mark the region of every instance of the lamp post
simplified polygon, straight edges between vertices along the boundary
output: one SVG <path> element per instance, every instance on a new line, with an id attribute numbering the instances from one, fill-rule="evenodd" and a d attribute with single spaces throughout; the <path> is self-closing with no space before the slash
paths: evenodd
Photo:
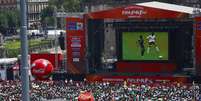
<path id="1" fill-rule="evenodd" d="M 57 39 L 58 41 L 57 30 L 57 18 L 56 13 L 57 15 L 57 9 L 55 5 L 54 10 L 54 29 L 55 33 L 54 31 L 55 35 L 55 68 L 58 69 L 58 42 Z"/>
<path id="2" fill-rule="evenodd" d="M 21 16 L 20 19 L 21 24 L 20 31 L 21 47 L 21 61 L 22 59 L 21 64 L 21 72 L 20 70 L 21 74 L 22 88 L 22 101 L 30 101 L 29 94 L 29 80 L 28 69 L 29 71 L 28 62 L 28 47 L 27 32 L 27 9 L 26 2 L 27 4 L 26 0 L 20 0 L 20 12 L 21 10 L 20 15 Z"/>

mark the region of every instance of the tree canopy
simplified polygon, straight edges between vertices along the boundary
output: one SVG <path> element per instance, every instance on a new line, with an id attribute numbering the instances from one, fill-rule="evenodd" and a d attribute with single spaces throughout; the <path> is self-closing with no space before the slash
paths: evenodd
<path id="1" fill-rule="evenodd" d="M 19 27 L 20 20 L 19 19 L 19 12 L 15 10 L 14 11 L 8 10 L 6 11 L 0 11 L 0 33 L 4 34 L 4 35 L 9 31 L 10 31 Z M 14 33 L 9 33 L 12 34 Z"/>
<path id="2" fill-rule="evenodd" d="M 56 6 L 57 10 L 62 10 L 63 8 L 65 12 L 74 12 L 81 11 L 81 5 L 80 7 L 81 3 L 81 0 L 49 0 L 49 6 Z"/>
<path id="3" fill-rule="evenodd" d="M 41 13 L 41 20 L 43 27 L 43 28 L 49 26 L 54 26 L 54 10 L 56 9 L 57 12 L 79 12 L 83 10 L 82 8 L 81 10 L 81 6 L 82 0 L 49 0 L 48 3 L 48 7 L 44 9 L 43 10 Z"/>

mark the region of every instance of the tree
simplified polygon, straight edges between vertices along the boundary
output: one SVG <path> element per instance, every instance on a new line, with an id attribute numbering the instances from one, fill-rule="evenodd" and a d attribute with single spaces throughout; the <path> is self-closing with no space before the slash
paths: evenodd
<path id="1" fill-rule="evenodd" d="M 80 0 L 68 0 L 68 2 L 64 2 L 63 5 L 65 12 L 79 12 L 83 9 L 81 9 L 81 4 Z"/>
<path id="2" fill-rule="evenodd" d="M 48 7 L 42 10 L 41 15 L 41 21 L 43 28 L 49 26 L 54 26 L 54 16 L 53 18 L 54 12 L 54 7 L 52 6 L 48 6 Z"/>
<path id="3" fill-rule="evenodd" d="M 5 12 L 1 11 L 0 14 L 0 34 L 1 32 L 4 36 L 6 34 L 6 30 L 8 27 L 8 20 L 5 14 Z"/>
<path id="4" fill-rule="evenodd" d="M 49 5 L 48 7 L 42 10 L 41 15 L 41 21 L 43 28 L 44 29 L 45 29 L 49 26 L 54 26 L 55 21 L 54 16 L 54 6 L 53 5 Z"/>
<path id="5" fill-rule="evenodd" d="M 80 1 L 82 0 L 49 0 L 49 5 L 52 6 L 56 6 L 57 10 L 61 10 L 62 6 L 64 8 L 65 12 L 76 12 L 81 11 L 81 6 L 80 6 L 82 2 Z"/>
<path id="6" fill-rule="evenodd" d="M 41 21 L 43 28 L 43 29 L 49 26 L 54 26 L 54 10 L 56 7 L 56 11 L 59 12 L 78 12 L 82 10 L 80 4 L 81 6 L 81 0 L 49 0 L 48 3 L 49 4 L 47 8 L 43 9 L 41 13 Z M 61 25 L 59 25 L 57 26 L 61 27 Z M 61 24 L 62 22 L 58 23 Z M 59 20 L 57 21 L 59 22 Z"/>
<path id="7" fill-rule="evenodd" d="M 0 33 L 2 33 L 4 35 L 8 34 L 6 33 L 13 34 L 14 34 L 15 31 L 16 33 L 16 30 L 19 26 L 19 15 L 18 11 L 14 10 L 13 11 L 9 10 L 7 11 L 0 11 Z"/>
<path id="8" fill-rule="evenodd" d="M 7 11 L 6 14 L 7 12 L 6 16 L 7 14 L 8 23 L 8 27 L 19 27 L 20 20 L 18 19 L 20 19 L 19 16 L 19 12 L 17 11 Z"/>

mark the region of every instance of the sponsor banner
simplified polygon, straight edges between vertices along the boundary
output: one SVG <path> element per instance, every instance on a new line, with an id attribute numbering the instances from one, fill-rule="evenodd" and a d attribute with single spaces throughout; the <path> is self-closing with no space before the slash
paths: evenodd
<path id="1" fill-rule="evenodd" d="M 132 6 L 121 7 L 108 10 L 101 11 L 89 13 L 88 16 L 89 18 L 94 19 L 104 19 L 108 18 L 119 19 L 138 18 L 148 19 L 152 19 L 169 18 L 182 18 L 188 15 L 189 14 L 174 11 L 164 10 L 155 8 L 140 6 L 134 5 L 130 5 Z"/>
<path id="2" fill-rule="evenodd" d="M 67 37 L 66 35 L 67 42 L 66 46 L 67 52 L 67 72 L 70 74 L 81 74 L 85 73 L 85 36 L 83 26 L 83 19 L 79 18 L 72 17 L 68 17 L 67 19 L 66 17 L 66 29 Z"/>
<path id="3" fill-rule="evenodd" d="M 127 81 L 129 83 L 147 83 L 145 84 L 151 83 L 155 83 L 170 82 L 178 82 L 187 83 L 188 81 L 188 77 L 181 77 L 165 76 L 118 76 L 102 75 L 87 75 L 86 77 L 88 81 L 95 82 L 97 81 L 102 82 L 122 82 Z"/>
<path id="4" fill-rule="evenodd" d="M 195 62 L 196 66 L 196 74 L 200 76 L 201 76 L 201 72 L 200 74 L 201 70 L 201 50 L 200 52 L 201 48 L 201 17 L 196 17 L 195 20 L 195 26 L 194 24 L 195 32 L 195 60 L 196 64 Z"/>
<path id="5" fill-rule="evenodd" d="M 83 30 L 83 23 L 81 22 L 74 22 L 72 21 L 71 23 L 71 21 L 67 23 L 67 30 Z"/>
<path id="6" fill-rule="evenodd" d="M 130 62 L 118 61 L 116 64 L 116 68 L 115 72 L 120 72 L 118 73 L 125 72 L 137 72 L 135 73 L 140 72 L 144 73 L 146 72 L 151 73 L 149 72 L 154 73 L 173 73 L 175 70 L 176 72 L 177 66 L 175 63 L 158 63 L 142 62 Z"/>

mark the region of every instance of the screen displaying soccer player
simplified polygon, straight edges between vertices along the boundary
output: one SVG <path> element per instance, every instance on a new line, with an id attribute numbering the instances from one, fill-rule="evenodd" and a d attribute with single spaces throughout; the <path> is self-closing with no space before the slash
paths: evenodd
<path id="1" fill-rule="evenodd" d="M 122 56 L 123 60 L 168 60 L 168 32 L 123 32 L 122 35 Z"/>

